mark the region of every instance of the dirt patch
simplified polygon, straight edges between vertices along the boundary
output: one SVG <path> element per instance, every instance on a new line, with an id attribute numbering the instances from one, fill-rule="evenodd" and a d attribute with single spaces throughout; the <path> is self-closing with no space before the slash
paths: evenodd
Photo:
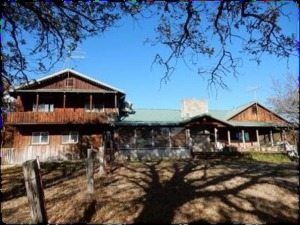
<path id="1" fill-rule="evenodd" d="M 114 168 L 112 173 L 105 176 L 95 175 L 95 192 L 93 201 L 89 201 L 86 196 L 86 178 L 84 174 L 69 178 L 59 182 L 52 180 L 53 184 L 45 188 L 45 193 L 47 212 L 50 223 L 75 223 L 79 222 L 96 223 L 126 223 L 149 222 L 183 223 L 202 222 L 208 222 L 212 223 L 221 222 L 248 223 L 282 222 L 296 222 L 298 218 L 298 180 L 299 176 L 296 164 L 278 164 L 250 162 L 241 162 L 237 160 L 203 160 L 193 161 L 142 163 L 130 163 Z M 30 223 L 30 215 L 26 197 L 16 197 L 1 203 L 3 221 L 7 223 Z"/>

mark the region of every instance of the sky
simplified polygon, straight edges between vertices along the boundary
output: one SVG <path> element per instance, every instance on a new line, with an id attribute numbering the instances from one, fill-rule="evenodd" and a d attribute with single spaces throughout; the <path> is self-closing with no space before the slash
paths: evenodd
<path id="1" fill-rule="evenodd" d="M 221 89 L 212 92 L 208 92 L 207 79 L 197 74 L 197 68 L 188 68 L 182 63 L 178 63 L 175 71 L 172 75 L 169 81 L 165 84 L 160 82 L 164 72 L 160 66 L 154 65 L 151 70 L 151 65 L 155 56 L 158 52 L 163 54 L 167 54 L 167 49 L 161 46 L 152 46 L 143 42 L 147 39 L 155 36 L 154 30 L 155 26 L 158 22 L 156 18 L 134 22 L 129 18 L 124 18 L 118 23 L 118 27 L 112 28 L 104 34 L 94 37 L 86 39 L 78 48 L 74 55 L 84 55 L 84 59 L 72 59 L 68 62 L 59 63 L 51 72 L 56 72 L 67 67 L 116 87 L 126 92 L 126 99 L 133 103 L 133 108 L 172 109 L 180 109 L 181 105 L 181 100 L 189 98 L 198 99 L 204 99 L 208 101 L 209 109 L 230 109 L 246 103 L 255 100 L 255 93 L 250 89 L 257 88 L 256 95 L 256 99 L 263 104 L 268 106 L 267 98 L 272 95 L 272 79 L 284 80 L 286 73 L 292 73 L 298 76 L 299 72 L 299 61 L 297 57 L 291 57 L 288 62 L 284 59 L 280 60 L 274 56 L 264 55 L 260 66 L 254 62 L 249 60 L 248 56 L 242 54 L 243 60 L 243 64 L 239 69 L 240 75 L 237 77 L 229 76 L 224 79 L 225 83 L 229 86 L 229 90 Z M 291 20 L 283 19 L 281 22 L 283 28 L 288 32 L 292 32 L 299 35 L 298 18 L 298 11 L 296 3 L 292 2 L 285 10 L 290 16 Z M 203 61 L 203 66 L 208 65 L 212 62 L 204 58 L 199 58 L 199 62 Z M 37 78 L 42 77 L 33 75 L 31 78 Z"/>

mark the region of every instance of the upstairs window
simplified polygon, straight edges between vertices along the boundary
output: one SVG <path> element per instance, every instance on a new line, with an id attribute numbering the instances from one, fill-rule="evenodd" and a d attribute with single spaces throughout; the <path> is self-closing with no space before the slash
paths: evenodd
<path id="1" fill-rule="evenodd" d="M 68 132 L 64 132 L 62 135 L 62 144 L 74 144 L 78 143 L 78 137 L 79 135 L 77 131 L 70 131 Z"/>
<path id="2" fill-rule="evenodd" d="M 92 109 L 90 109 L 90 105 L 91 104 L 87 103 L 84 105 L 85 111 L 86 112 L 104 112 L 104 104 L 92 104 Z"/>
<path id="3" fill-rule="evenodd" d="M 36 104 L 33 104 L 33 108 L 32 111 L 34 112 L 38 111 L 36 112 L 53 112 L 54 110 L 54 104 L 39 104 L 37 109 L 36 107 Z"/>
<path id="4" fill-rule="evenodd" d="M 44 144 L 49 144 L 49 133 L 47 132 L 33 132 L 32 135 L 32 143 L 33 145 Z"/>
<path id="5" fill-rule="evenodd" d="M 72 78 L 67 78 L 66 81 L 66 87 L 69 88 L 73 88 L 74 86 L 74 79 Z"/>

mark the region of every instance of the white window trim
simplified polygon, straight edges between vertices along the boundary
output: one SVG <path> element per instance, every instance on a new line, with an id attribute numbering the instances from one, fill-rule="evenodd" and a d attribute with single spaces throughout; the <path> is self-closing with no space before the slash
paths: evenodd
<path id="1" fill-rule="evenodd" d="M 32 136 L 31 143 L 33 145 L 48 145 L 49 143 L 49 132 L 32 132 Z M 48 138 L 47 143 L 42 143 L 41 140 L 42 135 L 40 134 L 45 133 L 46 133 Z M 33 137 L 36 136 L 38 136 L 33 134 L 39 134 L 39 143 L 33 143 Z"/>
<path id="2" fill-rule="evenodd" d="M 63 132 L 61 136 L 61 143 L 64 144 L 77 144 L 79 140 L 79 132 L 77 131 L 66 131 L 68 132 Z M 71 133 L 76 133 L 77 137 L 77 141 L 76 142 L 72 142 L 71 139 Z M 63 135 L 68 135 L 68 137 L 69 137 L 67 142 L 64 142 L 63 139 Z"/>

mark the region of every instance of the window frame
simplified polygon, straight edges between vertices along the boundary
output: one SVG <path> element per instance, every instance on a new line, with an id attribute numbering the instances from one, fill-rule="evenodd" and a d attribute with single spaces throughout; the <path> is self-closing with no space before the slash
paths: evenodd
<path id="1" fill-rule="evenodd" d="M 40 132 L 32 132 L 31 143 L 33 145 L 48 145 L 50 142 L 49 133 L 47 130 L 46 132 L 44 131 Z M 38 143 L 34 143 L 33 141 L 33 137 L 38 135 L 36 135 L 36 134 L 40 134 L 37 136 L 39 136 L 39 141 Z M 47 134 L 47 142 L 41 142 L 42 140 L 43 133 L 46 134 Z"/>
<path id="2" fill-rule="evenodd" d="M 61 139 L 61 144 L 77 144 L 79 141 L 79 132 L 77 131 L 64 131 L 66 132 L 62 132 Z M 77 138 L 76 142 L 73 142 L 71 137 L 73 132 L 73 134 L 76 133 L 76 138 L 77 136 L 76 140 Z M 63 137 L 64 135 L 68 135 L 68 141 L 66 142 L 64 142 Z"/>

